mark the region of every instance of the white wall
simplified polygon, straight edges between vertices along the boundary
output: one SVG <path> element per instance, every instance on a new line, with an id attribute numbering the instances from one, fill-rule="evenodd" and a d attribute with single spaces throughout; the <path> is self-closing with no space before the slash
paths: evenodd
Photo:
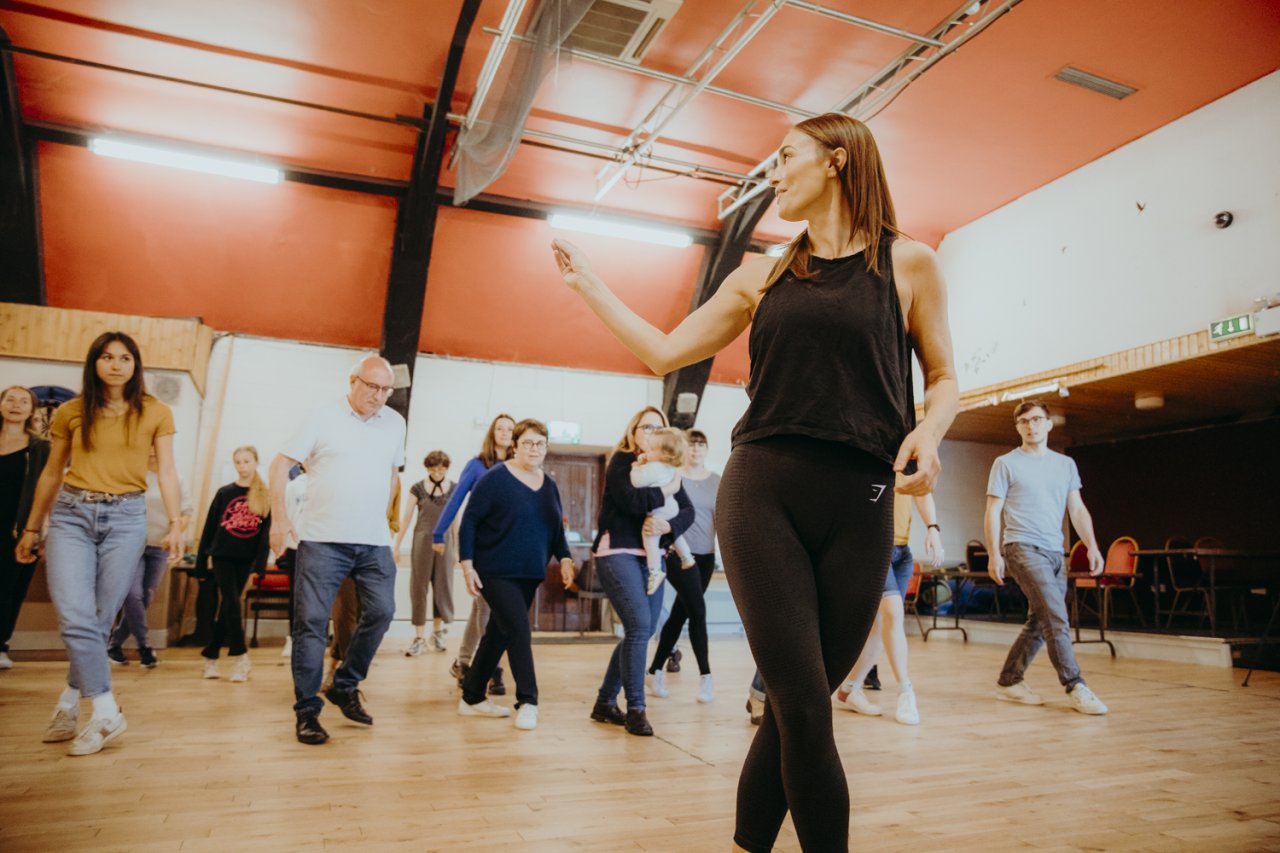
<path id="1" fill-rule="evenodd" d="M 944 237 L 938 255 L 949 286 L 955 353 L 962 390 L 983 386 L 1203 329 L 1213 320 L 1252 310 L 1252 300 L 1280 289 L 1280 72 L 1276 72 L 1109 154 Z M 1223 231 L 1213 226 L 1216 212 L 1232 210 L 1236 223 Z"/>

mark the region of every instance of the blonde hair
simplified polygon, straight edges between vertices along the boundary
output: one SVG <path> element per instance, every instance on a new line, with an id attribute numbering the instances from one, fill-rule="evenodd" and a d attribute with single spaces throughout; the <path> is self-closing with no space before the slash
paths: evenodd
<path id="1" fill-rule="evenodd" d="M 653 406 L 646 406 L 637 412 L 630 420 L 624 434 L 615 447 L 614 452 L 622 452 L 635 453 L 639 449 L 634 440 L 634 434 L 641 419 L 648 413 L 653 413 L 659 416 L 664 429 L 669 426 L 665 412 Z"/>
<path id="2" fill-rule="evenodd" d="M 866 238 L 865 259 L 871 273 L 879 276 L 879 252 L 882 235 L 887 232 L 894 237 L 904 236 L 897 226 L 896 215 L 879 151 L 869 128 L 861 121 L 840 113 L 827 113 L 797 123 L 794 127 L 815 141 L 828 155 L 841 147 L 846 153 L 845 163 L 837 170 L 840 193 L 851 220 L 851 233 Z M 813 278 L 808 269 L 812 250 L 807 228 L 790 242 L 771 270 L 764 289 L 768 291 L 788 270 L 796 279 Z"/>
<path id="3" fill-rule="evenodd" d="M 271 504 L 269 490 L 257 471 L 255 466 L 247 497 L 247 502 L 250 510 L 260 517 L 265 519 L 270 513 Z M 242 452 L 249 453 L 257 464 L 259 460 L 259 454 L 255 446 L 246 445 L 236 448 L 233 452 L 233 460 L 236 455 Z"/>
<path id="4" fill-rule="evenodd" d="M 659 461 L 675 467 L 682 467 L 685 463 L 688 443 L 683 430 L 667 427 L 655 431 L 651 434 L 648 453 L 652 454 L 656 457 L 653 461 Z"/>

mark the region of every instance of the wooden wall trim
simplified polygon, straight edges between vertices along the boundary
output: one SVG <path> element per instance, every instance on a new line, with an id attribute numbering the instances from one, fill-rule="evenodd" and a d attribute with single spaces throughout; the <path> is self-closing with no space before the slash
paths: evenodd
<path id="1" fill-rule="evenodd" d="M 157 318 L 0 302 L 0 356 L 78 363 L 82 363 L 89 346 L 98 335 L 109 330 L 124 331 L 136 339 L 141 349 L 145 368 L 186 371 L 202 397 L 205 393 L 210 353 L 215 331 L 194 318 Z"/>

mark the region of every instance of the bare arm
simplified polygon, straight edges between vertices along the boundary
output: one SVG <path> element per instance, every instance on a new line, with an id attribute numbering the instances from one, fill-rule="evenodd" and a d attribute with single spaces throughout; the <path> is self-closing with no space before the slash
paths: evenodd
<path id="1" fill-rule="evenodd" d="M 989 575 L 995 583 L 1002 585 L 1005 571 L 1004 561 L 1000 550 L 1002 521 L 1001 516 L 1004 503 L 1004 498 L 988 495 L 984 523 L 986 539 L 986 547 L 989 555 L 988 570 Z"/>
<path id="2" fill-rule="evenodd" d="M 932 566 L 937 567 L 944 560 L 944 550 L 942 544 L 940 532 L 934 527 L 927 525 L 937 525 L 936 506 L 932 494 L 922 495 L 913 498 L 917 510 L 927 527 L 925 537 L 925 547 L 926 555 L 930 560 Z"/>
<path id="3" fill-rule="evenodd" d="M 659 376 L 676 369 L 711 357 L 733 341 L 749 325 L 760 296 L 760 292 L 772 263 L 772 259 L 754 259 L 745 263 L 728 276 L 712 298 L 687 317 L 671 332 L 663 333 L 628 308 L 592 270 L 589 261 L 581 250 L 568 241 L 554 240 L 552 247 L 565 282 L 578 293 L 617 339 Z"/>
<path id="4" fill-rule="evenodd" d="M 173 449 L 173 434 L 155 438 L 154 446 L 157 456 L 158 469 L 157 476 L 163 502 L 169 522 L 169 529 L 164 541 L 164 546 L 168 553 L 168 560 L 171 565 L 182 558 L 185 548 L 183 533 L 186 524 L 183 520 L 181 486 L 176 470 Z"/>
<path id="5" fill-rule="evenodd" d="M 1079 489 L 1072 489 L 1068 496 L 1067 503 L 1068 514 L 1072 525 L 1086 546 L 1088 552 L 1090 568 L 1090 574 L 1095 576 L 1101 574 L 1105 565 L 1105 559 L 1098 547 L 1091 517 L 1081 497 Z"/>
<path id="6" fill-rule="evenodd" d="M 395 539 L 393 552 L 398 556 L 400 551 L 403 538 L 407 535 L 414 520 L 418 503 L 418 500 L 411 490 L 405 502 L 405 509 L 400 526 L 400 530 Z"/>
<path id="7" fill-rule="evenodd" d="M 285 497 L 289 471 L 299 462 L 283 454 L 277 454 L 273 460 L 269 469 L 269 483 L 273 521 L 270 530 L 270 547 L 277 555 L 284 552 L 287 542 L 296 539 L 296 533 L 287 512 Z"/>
<path id="8" fill-rule="evenodd" d="M 949 326 L 946 291 L 934 252 L 929 247 L 915 241 L 899 240 L 893 247 L 894 276 L 908 297 L 906 314 L 909 332 L 924 374 L 924 418 L 904 441 L 894 465 L 895 471 L 903 471 L 908 461 L 915 457 L 918 472 L 907 477 L 895 490 L 903 494 L 922 495 L 931 492 L 941 469 L 937 448 L 956 415 L 959 396 Z"/>
<path id="9" fill-rule="evenodd" d="M 15 556 L 18 562 L 26 564 L 36 561 L 36 547 L 40 540 L 40 532 L 43 527 L 57 493 L 62 485 L 64 473 L 70 452 L 70 445 L 68 439 L 55 437 L 51 439 L 49 456 L 35 487 L 32 507 L 24 530 L 15 549 Z"/>

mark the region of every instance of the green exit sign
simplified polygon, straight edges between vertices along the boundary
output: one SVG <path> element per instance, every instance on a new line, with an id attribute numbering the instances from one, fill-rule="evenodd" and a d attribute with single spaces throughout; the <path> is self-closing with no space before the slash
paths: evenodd
<path id="1" fill-rule="evenodd" d="M 1251 314 L 1244 314 L 1239 316 L 1223 319 L 1209 324 L 1210 341 L 1215 341 L 1251 333 L 1253 332 Z"/>

